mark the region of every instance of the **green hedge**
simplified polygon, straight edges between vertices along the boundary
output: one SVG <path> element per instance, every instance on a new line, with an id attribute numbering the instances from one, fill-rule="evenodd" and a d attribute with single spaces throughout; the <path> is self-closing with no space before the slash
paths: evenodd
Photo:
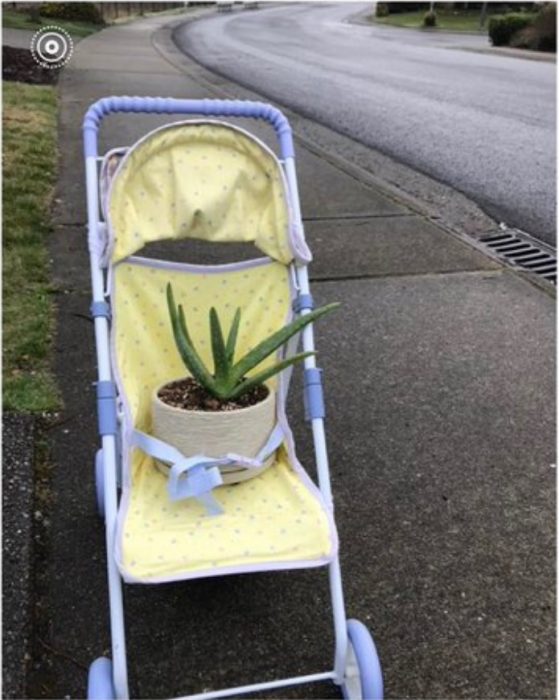
<path id="1" fill-rule="evenodd" d="M 491 17 L 489 23 L 489 36 L 494 46 L 506 46 L 510 44 L 511 40 L 516 33 L 531 25 L 533 17 L 523 14 L 507 14 L 507 15 Z"/>
<path id="2" fill-rule="evenodd" d="M 42 3 L 40 7 L 40 15 L 47 18 L 86 22 L 96 24 L 104 24 L 103 18 L 94 3 L 90 2 L 52 2 L 48 3 Z"/>
<path id="3" fill-rule="evenodd" d="M 389 14 L 394 14 L 412 12 L 429 9 L 429 3 L 413 2 L 389 2 L 385 3 L 388 9 Z"/>
<path id="4" fill-rule="evenodd" d="M 381 18 L 389 16 L 389 12 L 388 5 L 385 3 L 380 2 L 376 4 L 375 16 Z"/>
<path id="5" fill-rule="evenodd" d="M 541 9 L 534 21 L 533 25 L 537 40 L 536 49 L 542 51 L 556 52 L 556 46 L 557 16 L 557 10 L 555 2 L 549 2 Z"/>

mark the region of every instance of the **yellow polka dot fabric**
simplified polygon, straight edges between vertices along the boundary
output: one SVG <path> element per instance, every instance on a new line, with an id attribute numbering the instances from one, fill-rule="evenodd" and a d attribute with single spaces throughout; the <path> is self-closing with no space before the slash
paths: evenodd
<path id="1" fill-rule="evenodd" d="M 253 242 L 266 255 L 286 264 L 293 259 L 289 236 L 290 217 L 285 183 L 277 157 L 248 134 L 233 126 L 219 123 L 179 122 L 152 132 L 131 149 L 121 163 L 111 185 L 108 204 L 108 221 L 113 241 L 112 259 L 115 263 L 133 254 L 147 243 L 162 239 L 191 238 L 223 242 Z"/>
<path id="2" fill-rule="evenodd" d="M 225 510 L 221 516 L 208 516 L 202 506 L 192 499 L 172 503 L 167 496 L 167 479 L 155 466 L 153 460 L 138 449 L 132 449 L 125 457 L 124 485 L 118 521 L 116 556 L 123 576 L 130 581 L 155 582 L 245 571 L 320 565 L 330 561 L 338 545 L 331 515 L 320 495 L 285 444 L 278 452 L 275 464 L 256 478 L 236 485 L 220 487 L 213 492 Z M 112 347 L 120 389 L 126 396 L 125 412 L 128 425 L 149 433 L 151 426 L 151 396 L 159 384 L 185 375 L 186 371 L 174 344 L 167 311 L 165 291 L 167 282 L 172 282 L 176 300 L 184 305 L 189 330 L 201 355 L 211 368 L 208 311 L 214 305 L 226 329 L 238 306 L 242 311 L 238 353 L 243 353 L 286 323 L 290 313 L 289 269 L 275 261 L 246 263 L 237 267 L 197 268 L 171 264 L 165 267 L 144 259 L 133 258 L 114 267 Z"/>

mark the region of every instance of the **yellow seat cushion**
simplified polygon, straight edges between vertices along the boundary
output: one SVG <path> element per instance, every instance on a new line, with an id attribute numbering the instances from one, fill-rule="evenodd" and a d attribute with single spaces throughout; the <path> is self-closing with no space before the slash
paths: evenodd
<path id="1" fill-rule="evenodd" d="M 255 570 L 320 565 L 329 562 L 335 549 L 331 534 L 333 528 L 316 492 L 289 464 L 286 452 L 282 450 L 276 463 L 258 477 L 235 485 L 218 487 L 213 493 L 224 509 L 223 515 L 208 516 L 203 506 L 193 499 L 171 502 L 167 494 L 167 479 L 154 465 L 152 459 L 137 450 L 132 465 L 132 484 L 119 538 L 117 561 L 126 579 L 132 581 L 153 582 Z"/>

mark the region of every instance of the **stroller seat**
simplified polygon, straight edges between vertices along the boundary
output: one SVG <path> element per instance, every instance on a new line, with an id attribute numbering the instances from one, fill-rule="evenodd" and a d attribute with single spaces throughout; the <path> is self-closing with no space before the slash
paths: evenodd
<path id="1" fill-rule="evenodd" d="M 151 458 L 138 451 L 132 463 L 132 486 L 117 547 L 117 561 L 125 579 L 129 581 L 157 582 L 239 572 L 326 564 L 330 561 L 333 551 L 328 520 L 316 495 L 290 465 L 286 451 L 281 449 L 274 465 L 252 480 L 218 488 L 213 494 L 225 510 L 220 517 L 207 517 L 203 506 L 193 499 L 176 502 L 168 501 L 167 479 L 154 465 Z"/>
<path id="2" fill-rule="evenodd" d="M 124 449 L 124 485 L 117 526 L 116 559 L 124 579 L 131 582 L 157 582 L 248 571 L 327 565 L 338 548 L 331 510 L 297 461 L 283 406 L 286 390 L 275 382 L 278 393 L 278 417 L 286 437 L 274 464 L 261 474 L 247 482 L 217 488 L 213 493 L 225 512 L 219 516 L 210 518 L 197 500 L 170 501 L 167 490 L 168 478 L 140 448 Z M 239 337 L 239 350 L 242 354 L 266 336 L 282 327 L 291 315 L 291 293 L 288 269 L 283 264 L 264 258 L 232 265 L 196 266 L 132 257 L 115 266 L 112 286 L 113 314 L 112 340 L 114 364 L 128 424 L 149 434 L 151 427 L 151 399 L 155 388 L 186 373 L 175 347 L 167 311 L 165 287 L 170 280 L 178 299 L 185 303 L 185 312 L 202 357 L 211 364 L 208 310 L 214 305 L 227 326 L 238 306 L 242 309 L 242 330 Z"/>

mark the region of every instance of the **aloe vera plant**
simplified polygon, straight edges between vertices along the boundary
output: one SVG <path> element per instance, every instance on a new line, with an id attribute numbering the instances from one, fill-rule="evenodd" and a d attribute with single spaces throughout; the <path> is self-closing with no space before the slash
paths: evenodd
<path id="1" fill-rule="evenodd" d="M 216 309 L 212 307 L 209 314 L 210 333 L 214 367 L 213 373 L 207 368 L 196 349 L 189 333 L 182 304 L 176 305 L 171 283 L 167 284 L 167 300 L 172 329 L 177 348 L 188 371 L 210 394 L 221 400 L 230 400 L 235 399 L 290 366 L 313 354 L 309 352 L 300 353 L 247 377 L 248 373 L 310 323 L 338 307 L 337 303 L 330 304 L 299 317 L 261 342 L 241 358 L 235 361 L 235 351 L 241 319 L 241 308 L 237 309 L 226 339 L 225 339 Z"/>

